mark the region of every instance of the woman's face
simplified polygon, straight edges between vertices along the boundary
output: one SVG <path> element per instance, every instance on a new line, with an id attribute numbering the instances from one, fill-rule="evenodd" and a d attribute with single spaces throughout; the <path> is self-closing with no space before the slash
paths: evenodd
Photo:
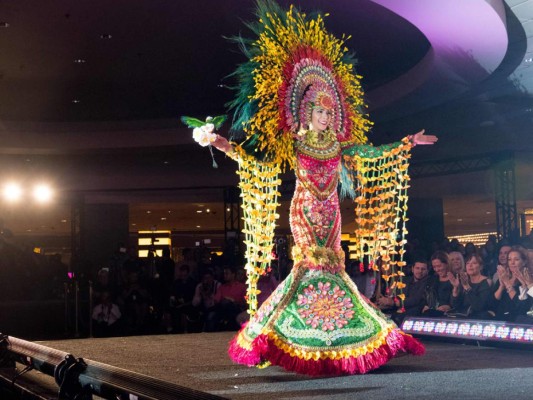
<path id="1" fill-rule="evenodd" d="M 481 270 L 481 266 L 478 260 L 474 257 L 472 257 L 466 264 L 466 271 L 468 275 L 473 276 L 479 275 Z"/>
<path id="2" fill-rule="evenodd" d="M 523 268 L 525 264 L 521 257 L 520 253 L 516 251 L 510 251 L 508 255 L 508 266 L 509 268 L 512 272 L 521 270 Z"/>
<path id="3" fill-rule="evenodd" d="M 449 256 L 451 268 L 452 268 L 452 272 L 456 274 L 462 270 L 462 262 L 461 255 L 457 254 L 453 254 Z"/>
<path id="4" fill-rule="evenodd" d="M 448 272 L 447 265 L 440 260 L 439 259 L 436 259 L 432 260 L 432 266 L 436 274 L 441 277 L 446 277 Z"/>
<path id="5" fill-rule="evenodd" d="M 321 107 L 314 107 L 312 111 L 311 120 L 312 125 L 313 129 L 317 132 L 321 132 L 327 129 L 330 122 L 332 113 L 331 110 L 326 109 Z"/>

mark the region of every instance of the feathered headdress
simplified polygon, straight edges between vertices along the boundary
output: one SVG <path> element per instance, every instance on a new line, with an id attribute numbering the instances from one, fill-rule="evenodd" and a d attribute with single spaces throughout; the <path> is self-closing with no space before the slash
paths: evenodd
<path id="1" fill-rule="evenodd" d="M 349 37 L 336 38 L 326 31 L 322 14 L 311 19 L 292 6 L 287 12 L 271 0 L 257 0 L 258 21 L 247 25 L 258 37 L 254 40 L 240 37 L 236 38 L 249 61 L 239 66 L 234 74 L 238 79 L 238 95 L 229 105 L 234 112 L 232 130 L 234 140 L 243 140 L 242 147 L 250 154 L 261 160 L 284 166 L 293 166 L 293 135 L 305 124 L 304 113 L 306 93 L 319 90 L 325 93 L 332 101 L 333 116 L 332 127 L 342 145 L 366 142 L 366 133 L 371 125 L 364 112 L 363 93 L 358 76 L 354 73 L 354 61 L 344 43 Z"/>

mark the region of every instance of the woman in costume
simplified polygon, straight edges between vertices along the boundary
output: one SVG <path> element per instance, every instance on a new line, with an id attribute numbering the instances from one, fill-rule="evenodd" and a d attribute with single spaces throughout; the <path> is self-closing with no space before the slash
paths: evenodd
<path id="1" fill-rule="evenodd" d="M 395 144 L 377 147 L 364 144 L 370 124 L 362 111 L 362 93 L 357 76 L 353 72 L 353 62 L 345 53 L 343 43 L 325 31 L 322 16 L 312 20 L 292 8 L 285 12 L 272 2 L 258 2 L 259 23 L 251 26 L 259 38 L 244 50 L 251 60 L 240 67 L 236 74 L 240 79 L 240 95 L 232 105 L 235 110 L 233 130 L 244 130 L 245 136 L 239 145 L 213 133 L 207 142 L 238 161 L 244 202 L 247 265 L 251 319 L 230 343 L 229 355 L 236 362 L 250 366 L 278 365 L 295 372 L 311 375 L 361 374 L 380 366 L 400 352 L 423 354 L 424 348 L 420 343 L 400 330 L 362 295 L 345 271 L 345 255 L 341 247 L 341 225 L 338 188 L 341 183 L 341 194 L 357 195 L 353 182 L 362 176 L 356 171 L 359 160 L 379 160 L 380 169 L 383 163 L 393 165 L 395 158 L 407 159 L 410 148 L 416 144 L 433 144 L 437 137 L 424 135 L 422 131 Z M 290 209 L 290 224 L 295 244 L 293 251 L 294 266 L 287 277 L 257 310 L 254 306 L 256 276 L 268 266 L 275 216 L 270 213 L 276 204 L 277 174 L 286 163 L 295 170 L 296 186 Z M 264 223 L 249 223 L 253 215 Z M 390 256 L 384 254 L 380 259 L 385 265 Z M 213 125 L 206 125 L 206 131 L 213 131 Z"/>

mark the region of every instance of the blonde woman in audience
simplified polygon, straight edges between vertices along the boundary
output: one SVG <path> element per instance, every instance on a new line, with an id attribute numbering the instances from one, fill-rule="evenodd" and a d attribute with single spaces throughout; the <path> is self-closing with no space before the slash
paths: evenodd
<path id="1" fill-rule="evenodd" d="M 465 271 L 465 261 L 463 256 L 460 252 L 456 251 L 453 251 L 448 254 L 448 260 L 449 258 L 451 272 L 455 275 Z"/>
<path id="2" fill-rule="evenodd" d="M 453 287 L 452 294 L 452 304 L 455 316 L 459 315 L 471 318 L 484 319 L 492 319 L 496 313 L 490 310 L 492 293 L 489 279 L 481 273 L 483 266 L 483 258 L 477 254 L 471 254 L 466 262 L 466 271 L 462 271 L 457 274 L 450 272 L 448 274 L 449 279 Z"/>
<path id="3" fill-rule="evenodd" d="M 499 283 L 498 287 L 494 293 L 494 297 L 496 301 L 496 318 L 501 320 L 512 321 L 520 319 L 527 314 L 531 307 L 532 298 L 527 295 L 528 285 L 531 284 L 530 280 L 529 261 L 527 252 L 524 248 L 517 246 L 511 248 L 508 254 L 508 271 L 501 266 L 498 266 Z"/>

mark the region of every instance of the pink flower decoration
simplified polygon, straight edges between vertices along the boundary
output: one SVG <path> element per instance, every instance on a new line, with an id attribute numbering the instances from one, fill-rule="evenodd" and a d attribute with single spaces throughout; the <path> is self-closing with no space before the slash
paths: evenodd
<path id="1" fill-rule="evenodd" d="M 348 321 L 354 316 L 353 304 L 350 297 L 346 296 L 346 292 L 342 290 L 336 285 L 332 290 L 330 282 L 318 282 L 318 289 L 311 284 L 304 290 L 303 294 L 299 294 L 297 304 L 299 307 L 298 312 L 305 320 L 306 324 L 314 328 L 319 328 L 325 331 L 332 331 L 336 328 L 341 328 L 348 324 Z"/>

